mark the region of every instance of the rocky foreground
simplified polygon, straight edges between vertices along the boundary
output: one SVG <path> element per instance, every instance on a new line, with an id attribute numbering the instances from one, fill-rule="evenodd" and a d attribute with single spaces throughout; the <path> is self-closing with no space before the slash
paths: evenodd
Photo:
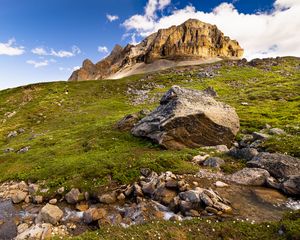
<path id="1" fill-rule="evenodd" d="M 262 143 L 272 135 L 282 135 L 287 134 L 281 129 L 267 126 L 259 132 L 242 135 L 240 141 L 235 141 L 235 136 L 239 128 L 239 121 L 234 109 L 213 99 L 214 91 L 210 88 L 202 92 L 189 90 L 174 86 L 163 96 L 157 109 L 150 113 L 144 112 L 127 116 L 115 125 L 119 130 L 130 131 L 137 136 L 150 138 L 165 147 L 170 148 L 207 146 L 200 148 L 198 155 L 193 156 L 191 160 L 199 168 L 199 172 L 194 175 L 186 174 L 182 175 L 169 172 L 157 173 L 147 168 L 140 169 L 141 175 L 138 181 L 128 185 L 115 186 L 96 192 L 90 192 L 75 188 L 69 189 L 62 187 L 54 191 L 49 189 L 43 182 L 5 182 L 0 187 L 0 235 L 4 239 L 44 239 L 56 235 L 63 237 L 80 233 L 87 230 L 110 225 L 120 225 L 126 227 L 131 225 L 144 223 L 156 219 L 179 221 L 190 218 L 214 216 L 220 220 L 231 219 L 236 217 L 258 221 L 278 219 L 287 206 L 287 199 L 283 194 L 297 199 L 300 195 L 300 159 L 283 154 L 266 152 Z M 246 167 L 231 174 L 226 174 L 221 170 L 226 156 L 246 160 Z M 250 200 L 253 193 L 256 200 Z M 277 190 L 267 190 L 266 187 Z M 295 204 L 294 209 L 299 208 Z"/>

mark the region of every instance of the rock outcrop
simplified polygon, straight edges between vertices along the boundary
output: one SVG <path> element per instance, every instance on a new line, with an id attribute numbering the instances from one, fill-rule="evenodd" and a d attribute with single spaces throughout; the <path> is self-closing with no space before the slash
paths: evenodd
<path id="1" fill-rule="evenodd" d="M 217 101 L 211 96 L 204 92 L 193 90 L 185 89 L 178 86 L 173 86 L 162 98 L 160 102 L 160 106 L 151 113 L 136 124 L 132 130 L 133 135 L 143 137 L 149 138 L 168 149 L 181 149 L 185 147 L 189 147 L 212 146 L 224 144 L 224 145 L 231 146 L 235 136 L 239 130 L 239 118 L 235 111 L 235 109 L 223 103 Z"/>
<path id="2" fill-rule="evenodd" d="M 88 59 L 83 62 L 82 68 L 74 72 L 69 79 L 70 81 L 93 80 L 103 79 L 108 77 L 122 69 L 133 66 L 137 63 L 144 63 L 148 64 L 160 59 L 177 60 L 175 61 L 186 60 L 218 58 L 228 58 L 232 59 L 241 58 L 243 54 L 243 50 L 237 41 L 231 39 L 223 34 L 216 26 L 193 19 L 191 19 L 178 26 L 173 26 L 167 29 L 162 29 L 157 32 L 152 34 L 146 38 L 139 44 L 134 46 L 129 44 L 123 48 L 117 44 L 109 56 L 95 64 L 94 64 Z"/>

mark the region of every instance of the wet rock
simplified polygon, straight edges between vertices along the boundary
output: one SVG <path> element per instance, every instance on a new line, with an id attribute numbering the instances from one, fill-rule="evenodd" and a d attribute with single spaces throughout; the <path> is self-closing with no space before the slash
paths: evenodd
<path id="1" fill-rule="evenodd" d="M 31 194 L 35 194 L 39 189 L 39 185 L 37 184 L 30 184 L 28 188 L 29 193 Z"/>
<path id="2" fill-rule="evenodd" d="M 199 194 L 203 191 L 199 190 L 197 191 L 193 190 L 189 190 L 189 191 L 179 193 L 179 196 L 182 200 L 187 201 L 194 203 L 200 203 L 200 199 Z"/>
<path id="3" fill-rule="evenodd" d="M 165 186 L 168 188 L 177 188 L 178 186 L 178 181 L 174 179 L 170 179 L 165 182 Z"/>
<path id="4" fill-rule="evenodd" d="M 87 210 L 86 210 L 83 215 L 83 219 L 85 223 L 89 224 L 93 222 L 107 217 L 107 211 L 105 209 L 101 208 L 91 208 Z"/>
<path id="5" fill-rule="evenodd" d="M 239 159 L 244 159 L 248 161 L 252 160 L 255 156 L 259 154 L 259 152 L 254 148 L 247 147 L 247 148 L 238 149 L 236 148 L 231 149 L 229 153 L 232 156 Z"/>
<path id="6" fill-rule="evenodd" d="M 82 200 L 81 194 L 79 190 L 80 189 L 74 188 L 72 189 L 71 190 L 71 191 L 66 194 L 65 197 L 66 201 L 70 204 L 75 204 L 79 201 Z"/>
<path id="7" fill-rule="evenodd" d="M 192 202 L 186 201 L 180 201 L 179 206 L 181 213 L 185 215 L 186 212 L 188 212 L 194 208 L 194 206 Z"/>
<path id="8" fill-rule="evenodd" d="M 152 196 L 154 193 L 156 189 L 156 185 L 157 181 L 156 180 L 152 180 L 152 181 L 148 183 L 144 183 L 142 186 L 142 190 L 145 195 Z"/>
<path id="9" fill-rule="evenodd" d="M 207 206 L 213 207 L 211 206 L 213 206 L 213 202 L 212 200 L 206 193 L 202 192 L 200 195 L 200 198 L 203 203 Z"/>
<path id="10" fill-rule="evenodd" d="M 141 187 L 138 183 L 134 183 L 133 186 L 133 190 L 135 198 L 136 197 L 143 197 L 144 195 Z"/>
<path id="11" fill-rule="evenodd" d="M 255 195 L 261 202 L 274 205 L 284 204 L 287 200 L 287 198 L 282 194 L 278 191 L 273 189 L 257 188 L 258 189 L 253 189 L 253 192 Z"/>
<path id="12" fill-rule="evenodd" d="M 20 234 L 26 231 L 29 227 L 30 226 L 26 223 L 24 223 L 20 224 L 17 228 L 17 230 L 18 234 Z"/>
<path id="13" fill-rule="evenodd" d="M 33 197 L 33 202 L 37 204 L 39 204 L 43 203 L 43 196 L 39 195 Z"/>
<path id="14" fill-rule="evenodd" d="M 172 201 L 175 196 L 177 195 L 176 191 L 171 190 L 164 187 L 161 187 L 156 190 L 154 194 L 154 198 L 155 200 L 160 202 L 165 205 L 169 205 Z"/>
<path id="15" fill-rule="evenodd" d="M 40 224 L 34 225 L 26 230 L 22 233 L 18 235 L 15 239 L 16 240 L 22 240 L 26 239 L 35 240 L 40 239 L 38 240 L 48 239 L 52 237 L 52 225 L 48 223 L 43 223 L 45 224 Z"/>
<path id="16" fill-rule="evenodd" d="M 89 207 L 88 203 L 83 201 L 84 202 L 77 203 L 76 205 L 76 209 L 82 212 L 83 212 L 89 209 Z"/>
<path id="17" fill-rule="evenodd" d="M 219 168 L 226 163 L 225 162 L 223 159 L 222 159 L 218 157 L 213 157 L 209 158 L 203 162 L 203 165 L 206 166 L 215 168 Z"/>
<path id="18" fill-rule="evenodd" d="M 300 171 L 300 159 L 286 155 L 277 153 L 260 153 L 254 158 L 250 161 L 246 163 L 248 167 L 261 168 L 267 170 L 271 175 L 272 176 L 276 178 L 287 178 L 290 176 L 294 175 L 298 175 Z"/>
<path id="19" fill-rule="evenodd" d="M 271 176 L 270 175 L 266 170 L 258 168 L 245 168 L 231 175 L 227 176 L 227 180 L 243 185 L 247 185 L 260 186 L 264 185 L 266 183 L 266 179 Z"/>
<path id="20" fill-rule="evenodd" d="M 24 201 L 27 195 L 27 193 L 20 190 L 17 190 L 12 193 L 12 197 L 11 197 L 14 204 L 16 204 L 20 203 Z"/>
<path id="21" fill-rule="evenodd" d="M 8 240 L 13 239 L 17 236 L 17 228 L 16 224 L 14 220 L 16 216 L 16 212 L 14 206 L 13 206 L 11 201 L 9 200 L 1 201 L 0 199 L 0 239 Z"/>
<path id="22" fill-rule="evenodd" d="M 63 211 L 58 207 L 50 204 L 46 204 L 41 210 L 39 214 L 42 221 L 46 223 L 50 223 L 54 225 L 58 223 L 61 219 L 63 216 Z"/>
<path id="23" fill-rule="evenodd" d="M 162 98 L 160 102 L 160 106 L 155 110 L 136 124 L 132 131 L 135 136 L 148 137 L 161 145 L 169 149 L 181 149 L 185 147 L 213 146 L 223 144 L 229 146 L 232 144 L 233 140 L 239 129 L 239 119 L 234 109 L 229 106 L 222 103 L 218 102 L 209 95 L 205 93 L 193 90 L 184 89 L 174 85 Z"/>
<path id="24" fill-rule="evenodd" d="M 287 180 L 283 182 L 282 187 L 281 187 L 283 191 L 287 194 L 291 195 L 300 196 L 300 175 L 297 175 L 293 176 L 289 176 L 289 178 Z"/>
<path id="25" fill-rule="evenodd" d="M 105 194 L 99 196 L 99 201 L 102 203 L 108 204 L 112 204 L 116 202 L 117 200 L 116 192 L 114 192 Z"/>

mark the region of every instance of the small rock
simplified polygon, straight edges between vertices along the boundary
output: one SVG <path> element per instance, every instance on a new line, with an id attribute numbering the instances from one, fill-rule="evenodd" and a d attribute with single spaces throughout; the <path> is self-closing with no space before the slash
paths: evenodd
<path id="1" fill-rule="evenodd" d="M 252 135 L 254 140 L 260 140 L 264 141 L 270 138 L 270 136 L 266 134 L 257 132 L 253 132 Z"/>
<path id="2" fill-rule="evenodd" d="M 111 192 L 113 193 L 102 194 L 104 195 L 99 196 L 99 201 L 102 203 L 108 204 L 112 204 L 116 202 L 117 201 L 116 192 Z"/>
<path id="3" fill-rule="evenodd" d="M 65 192 L 65 188 L 63 187 L 62 187 L 58 189 L 57 192 L 59 194 L 63 194 Z"/>
<path id="4" fill-rule="evenodd" d="M 208 206 L 204 209 L 208 212 L 211 213 L 212 213 L 217 215 L 219 211 L 216 209 L 212 207 Z"/>
<path id="5" fill-rule="evenodd" d="M 229 154 L 234 157 L 240 159 L 244 159 L 248 161 L 252 160 L 255 156 L 259 154 L 259 152 L 254 148 L 247 147 L 240 149 L 234 148 L 229 151 Z"/>
<path id="6" fill-rule="evenodd" d="M 198 155 L 194 157 L 193 156 L 192 162 L 199 164 L 201 164 L 210 156 L 206 154 L 207 155 Z"/>
<path id="7" fill-rule="evenodd" d="M 226 163 L 225 162 L 223 159 L 222 159 L 218 157 L 213 157 L 209 158 L 203 162 L 203 165 L 206 166 L 210 167 L 219 168 Z"/>
<path id="8" fill-rule="evenodd" d="M 46 223 L 50 223 L 54 225 L 60 221 L 63 216 L 63 211 L 58 207 L 50 204 L 46 204 L 41 210 L 39 214 L 43 222 L 44 221 Z"/>
<path id="9" fill-rule="evenodd" d="M 35 194 L 39 189 L 39 185 L 37 184 L 30 184 L 28 188 L 29 193 L 31 194 Z"/>
<path id="10" fill-rule="evenodd" d="M 39 204 L 43 203 L 43 196 L 39 195 L 33 197 L 33 202 L 37 203 L 35 204 Z"/>
<path id="11" fill-rule="evenodd" d="M 26 146 L 28 147 L 24 147 L 17 151 L 18 154 L 22 154 L 28 152 L 30 148 L 30 146 Z"/>
<path id="12" fill-rule="evenodd" d="M 33 239 L 31 240 L 42 239 L 48 239 L 52 237 L 51 235 L 52 231 L 52 225 L 50 224 L 36 224 L 38 225 L 34 225 L 26 230 L 22 233 L 18 235 L 15 239 L 16 240 Z"/>
<path id="13" fill-rule="evenodd" d="M 7 135 L 7 139 L 8 138 L 16 137 L 18 135 L 17 131 L 13 131 L 9 132 L 9 134 Z"/>
<path id="14" fill-rule="evenodd" d="M 27 193 L 20 190 L 17 190 L 12 196 L 12 201 L 15 205 L 16 204 L 23 202 L 28 194 Z"/>
<path id="15" fill-rule="evenodd" d="M 269 130 L 269 133 L 272 135 L 283 135 L 287 133 L 282 129 L 278 128 L 277 128 L 273 128 Z"/>
<path id="16" fill-rule="evenodd" d="M 49 202 L 50 204 L 55 205 L 57 203 L 57 199 L 55 197 L 53 200 L 52 198 Z"/>
<path id="17" fill-rule="evenodd" d="M 12 148 L 7 148 L 2 151 L 5 153 L 15 152 L 14 151 L 14 149 Z"/>
<path id="18" fill-rule="evenodd" d="M 97 221 L 101 219 L 106 218 L 107 214 L 107 211 L 105 209 L 101 208 L 91 208 L 84 212 L 83 217 L 84 222 L 88 224 L 93 223 L 91 222 Z"/>
<path id="19" fill-rule="evenodd" d="M 71 190 L 71 191 L 66 194 L 65 197 L 66 201 L 70 204 L 75 204 L 80 200 L 81 194 L 79 190 L 80 189 L 74 188 L 72 189 Z"/>
<path id="20" fill-rule="evenodd" d="M 122 193 L 120 193 L 117 198 L 119 202 L 120 201 L 124 201 L 126 198 L 126 196 Z"/>
<path id="21" fill-rule="evenodd" d="M 29 227 L 29 225 L 27 223 L 23 223 L 19 225 L 18 226 L 17 228 L 18 234 L 24 233 L 22 232 L 26 231 Z"/>
<path id="22" fill-rule="evenodd" d="M 230 186 L 229 185 L 221 181 L 217 181 L 214 185 L 217 187 L 221 188 L 226 187 Z"/>

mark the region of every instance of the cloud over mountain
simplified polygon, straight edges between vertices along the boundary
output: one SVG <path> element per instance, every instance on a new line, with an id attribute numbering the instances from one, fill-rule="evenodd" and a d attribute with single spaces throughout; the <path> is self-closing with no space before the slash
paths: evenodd
<path id="1" fill-rule="evenodd" d="M 138 14 L 130 17 L 122 24 L 128 32 L 144 37 L 162 28 L 167 28 L 173 25 L 178 25 L 190 18 L 194 18 L 208 23 L 215 24 L 227 35 L 239 41 L 241 46 L 245 48 L 245 56 L 250 59 L 257 57 L 266 57 L 292 55 L 300 56 L 300 35 L 298 32 L 300 28 L 300 0 L 276 0 L 273 5 L 273 9 L 268 12 L 258 12 L 251 14 L 245 14 L 238 11 L 232 3 L 222 3 L 216 7 L 210 12 L 198 11 L 194 6 L 189 5 L 181 9 L 174 9 L 169 15 L 158 17 L 156 13 L 172 3 L 168 1 L 149 0 L 145 8 L 145 13 L 142 15 Z"/>

